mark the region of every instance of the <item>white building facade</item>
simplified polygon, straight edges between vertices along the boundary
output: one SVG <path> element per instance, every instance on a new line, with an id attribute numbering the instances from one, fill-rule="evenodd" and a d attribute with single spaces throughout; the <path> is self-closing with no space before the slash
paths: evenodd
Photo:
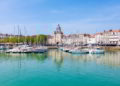
<path id="1" fill-rule="evenodd" d="M 110 30 L 108 31 L 104 31 L 103 34 L 103 38 L 102 36 L 103 40 L 102 38 L 103 44 L 110 45 L 120 45 L 120 30 Z"/>
<path id="2" fill-rule="evenodd" d="M 58 25 L 56 29 L 56 31 L 54 31 L 53 35 L 49 35 L 48 38 L 48 44 L 53 45 L 59 44 L 60 45 L 87 45 L 92 44 L 103 45 L 107 45 L 105 46 L 110 45 L 120 45 L 120 30 L 113 30 L 105 31 L 100 33 L 92 34 L 74 34 L 64 35 L 64 34 L 61 29 L 60 25 Z"/>

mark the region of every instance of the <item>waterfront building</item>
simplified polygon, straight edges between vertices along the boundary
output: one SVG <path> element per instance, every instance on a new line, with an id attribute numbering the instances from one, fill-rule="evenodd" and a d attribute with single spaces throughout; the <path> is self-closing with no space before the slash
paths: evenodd
<path id="1" fill-rule="evenodd" d="M 48 44 L 51 45 L 61 45 L 62 43 L 62 41 L 64 34 L 61 29 L 60 25 L 58 24 L 56 29 L 53 34 L 54 35 L 49 35 L 48 38 Z"/>
<path id="2" fill-rule="evenodd" d="M 110 30 L 109 31 L 105 31 L 104 30 L 103 35 L 102 39 L 103 38 L 102 40 L 103 44 L 108 45 L 120 45 L 120 30 Z"/>
<path id="3" fill-rule="evenodd" d="M 48 45 L 54 45 L 55 44 L 54 39 L 54 37 L 50 35 L 48 35 L 48 40 L 47 38 Z"/>
<path id="4" fill-rule="evenodd" d="M 63 39 L 62 39 L 64 44 L 67 45 L 78 45 L 76 46 L 82 45 L 80 46 L 88 44 L 87 43 L 88 37 L 89 39 L 89 34 L 70 34 L 65 36 L 64 35 Z"/>
<path id="5" fill-rule="evenodd" d="M 89 35 L 87 40 L 87 44 L 93 45 L 96 44 L 96 41 L 94 33 L 93 35 Z"/>
<path id="6" fill-rule="evenodd" d="M 10 36 L 9 34 L 2 34 L 1 32 L 0 36 L 1 40 L 3 38 L 11 37 Z"/>
<path id="7" fill-rule="evenodd" d="M 95 45 L 93 44 L 98 45 L 105 45 L 103 46 L 112 45 L 120 45 L 120 30 L 111 30 L 97 33 L 93 34 L 71 34 L 65 35 L 62 31 L 60 26 L 59 23 L 56 29 L 53 34 L 54 35 L 48 35 L 48 44 L 51 45 L 78 45 L 76 46 L 82 45 L 80 46 L 85 45 L 90 45 L 88 44 L 93 45 Z"/>
<path id="8" fill-rule="evenodd" d="M 78 46 L 89 45 L 89 44 L 91 45 L 98 44 L 96 45 L 108 46 L 115 45 L 113 46 L 119 45 L 120 47 L 120 32 L 119 28 L 118 30 L 110 30 L 102 32 L 100 32 L 93 34 L 67 34 L 69 35 L 64 34 L 60 25 L 58 24 L 55 31 L 54 31 L 52 35 L 48 35 L 47 38 L 48 36 L 47 43 L 49 45 L 71 45 L 75 46 L 74 45 Z M 23 36 L 21 35 L 16 35 L 4 34 L 0 34 L 0 39 L 6 38 L 9 37 L 14 37 Z"/>
<path id="9" fill-rule="evenodd" d="M 103 44 L 103 33 L 97 33 L 96 32 L 95 37 L 96 44 L 100 45 Z"/>
<path id="10" fill-rule="evenodd" d="M 0 33 L 0 39 L 5 38 L 11 37 L 15 37 L 16 36 L 16 37 L 20 35 L 15 35 L 9 34 L 4 34 Z"/>

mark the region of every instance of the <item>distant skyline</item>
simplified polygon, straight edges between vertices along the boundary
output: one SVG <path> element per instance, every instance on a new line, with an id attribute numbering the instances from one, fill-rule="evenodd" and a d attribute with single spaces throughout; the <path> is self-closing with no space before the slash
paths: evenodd
<path id="1" fill-rule="evenodd" d="M 36 34 L 52 34 L 52 33 L 56 28 L 57 24 L 60 24 L 65 34 L 78 33 L 90 33 L 103 32 L 104 30 L 115 29 L 120 29 L 120 0 L 0 0 L 0 33 L 10 33 L 15 34 L 18 32 L 14 29 L 19 25 L 23 34 L 29 35 Z M 24 29 L 24 25 L 26 29 L 25 31 Z"/>

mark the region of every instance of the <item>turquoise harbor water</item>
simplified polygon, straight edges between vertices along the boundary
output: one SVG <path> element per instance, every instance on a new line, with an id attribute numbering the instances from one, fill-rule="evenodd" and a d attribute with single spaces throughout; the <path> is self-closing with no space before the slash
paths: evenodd
<path id="1" fill-rule="evenodd" d="M 49 50 L 48 53 L 42 54 L 0 54 L 0 86 L 120 86 L 120 52 L 108 52 L 104 54 L 106 55 L 73 55 L 68 53 L 62 52 L 58 50 Z"/>

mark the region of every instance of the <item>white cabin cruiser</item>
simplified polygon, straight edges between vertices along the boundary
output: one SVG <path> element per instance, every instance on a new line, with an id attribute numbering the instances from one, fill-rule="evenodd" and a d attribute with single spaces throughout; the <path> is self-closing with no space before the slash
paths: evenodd
<path id="1" fill-rule="evenodd" d="M 105 52 L 103 49 L 99 48 L 92 48 L 94 49 L 90 49 L 89 52 L 91 54 L 104 54 Z"/>

